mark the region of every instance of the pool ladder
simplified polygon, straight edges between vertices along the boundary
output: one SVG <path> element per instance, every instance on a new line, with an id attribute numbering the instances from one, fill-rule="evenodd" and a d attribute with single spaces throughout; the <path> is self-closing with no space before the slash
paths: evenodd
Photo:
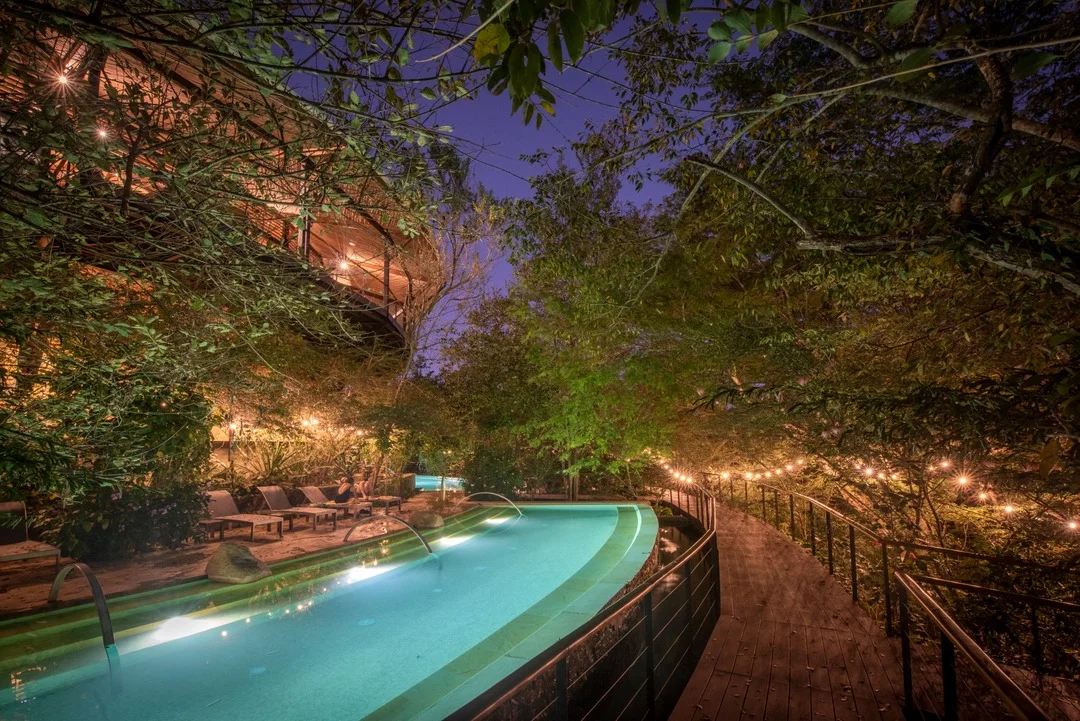
<path id="1" fill-rule="evenodd" d="M 116 647 L 113 627 L 105 596 L 96 575 L 90 567 L 80 561 L 61 567 L 55 578 L 49 592 L 48 601 L 51 605 L 57 602 L 60 589 L 64 581 L 73 570 L 77 570 L 85 579 L 91 590 L 96 608 L 101 630 L 102 640 L 107 658 L 112 689 L 114 693 L 121 691 L 120 660 Z"/>
<path id="2" fill-rule="evenodd" d="M 354 524 L 346 533 L 343 539 L 343 543 L 348 541 L 351 534 L 359 525 L 378 520 L 386 520 L 395 521 L 407 527 L 421 542 L 425 548 L 428 554 L 439 558 L 434 552 L 428 542 L 414 526 L 400 518 L 388 515 L 384 516 L 376 516 L 372 515 L 357 519 Z"/>

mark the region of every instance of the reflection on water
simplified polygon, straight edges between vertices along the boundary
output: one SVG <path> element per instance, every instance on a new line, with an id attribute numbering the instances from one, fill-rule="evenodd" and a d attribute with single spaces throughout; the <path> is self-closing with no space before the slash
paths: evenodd
<path id="1" fill-rule="evenodd" d="M 686 531 L 691 530 L 675 526 L 662 526 L 659 530 L 658 536 L 659 552 L 659 559 L 661 566 L 666 565 L 675 559 L 686 548 L 693 544 L 698 536 L 692 535 Z"/>

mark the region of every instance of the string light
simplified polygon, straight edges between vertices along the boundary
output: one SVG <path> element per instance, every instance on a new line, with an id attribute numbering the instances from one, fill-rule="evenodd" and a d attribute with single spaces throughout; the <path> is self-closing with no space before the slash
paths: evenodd
<path id="1" fill-rule="evenodd" d="M 108 139 L 109 133 L 107 129 L 103 128 L 98 128 L 97 133 L 98 137 L 103 140 Z"/>
<path id="2" fill-rule="evenodd" d="M 958 484 L 962 485 L 966 485 L 969 481 L 969 479 L 965 476 L 960 476 L 956 479 Z"/>
<path id="3" fill-rule="evenodd" d="M 873 469 L 868 467 L 869 468 L 866 468 L 864 472 L 867 477 L 871 477 L 875 474 L 874 473 Z"/>
<path id="4" fill-rule="evenodd" d="M 1068 527 L 1071 530 L 1076 530 L 1080 527 L 1080 523 L 1078 523 L 1078 522 L 1074 520 L 1067 523 Z"/>
<path id="5" fill-rule="evenodd" d="M 64 73 L 60 73 L 56 79 L 57 83 L 63 86 L 66 86 L 68 82 L 68 76 Z"/>
<path id="6" fill-rule="evenodd" d="M 983 501 L 988 500 L 989 496 L 986 492 L 980 492 L 978 496 L 979 500 Z"/>
<path id="7" fill-rule="evenodd" d="M 754 474 L 749 472 L 744 474 L 745 481 L 746 480 L 753 480 L 754 476 Z"/>
<path id="8" fill-rule="evenodd" d="M 725 480 L 726 480 L 730 478 L 730 473 L 726 472 L 722 472 L 724 473 L 721 473 L 721 478 Z"/>
<path id="9" fill-rule="evenodd" d="M 1009 514 L 1013 513 L 1016 509 L 1011 505 L 1006 505 L 1003 510 L 1005 511 L 1005 513 Z"/>
<path id="10" fill-rule="evenodd" d="M 339 264 L 339 268 L 342 270 L 347 270 L 349 266 L 347 261 L 346 260 L 342 260 Z"/>
<path id="11" fill-rule="evenodd" d="M 944 459 L 946 460 L 941 461 L 940 466 L 941 469 L 946 469 L 950 467 L 950 462 L 948 459 Z"/>

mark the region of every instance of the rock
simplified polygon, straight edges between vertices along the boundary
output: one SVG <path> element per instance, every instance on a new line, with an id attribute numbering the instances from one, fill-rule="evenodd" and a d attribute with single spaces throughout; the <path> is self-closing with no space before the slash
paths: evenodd
<path id="1" fill-rule="evenodd" d="M 441 528 L 444 524 L 442 516 L 432 511 L 414 511 L 410 517 L 410 523 L 414 526 L 420 529 L 432 529 Z"/>
<path id="2" fill-rule="evenodd" d="M 254 557 L 248 548 L 239 544 L 230 542 L 221 544 L 207 562 L 206 573 L 210 580 L 224 583 L 237 584 L 251 583 L 271 575 L 271 571 L 268 565 Z"/>

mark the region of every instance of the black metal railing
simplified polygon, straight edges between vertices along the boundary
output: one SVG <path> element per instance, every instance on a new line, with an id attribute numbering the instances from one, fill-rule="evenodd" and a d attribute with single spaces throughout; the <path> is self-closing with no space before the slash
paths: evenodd
<path id="1" fill-rule="evenodd" d="M 745 481 L 742 489 L 737 489 L 733 478 L 727 484 L 727 500 L 737 507 L 780 530 L 786 529 L 794 541 L 808 547 L 813 555 L 827 565 L 830 574 L 839 576 L 849 587 L 854 602 L 859 604 L 884 625 L 887 635 L 894 636 L 893 580 L 890 572 L 902 565 L 898 553 L 909 552 L 945 558 L 1050 571 L 1054 569 L 1021 559 L 1005 556 L 994 556 L 922 543 L 901 541 L 884 536 L 819 500 L 801 493 L 761 483 Z M 838 522 L 842 527 L 838 541 L 834 527 Z M 782 512 L 780 499 L 784 496 L 787 501 Z M 722 497 L 725 483 L 718 485 Z M 751 486 L 755 490 L 752 501 Z"/>
<path id="2" fill-rule="evenodd" d="M 966 719 L 1017 718 L 1023 721 L 1049 721 L 1050 716 L 1013 680 L 990 657 L 959 625 L 920 584 L 917 578 L 897 571 L 901 649 L 905 707 L 908 711 L 933 709 L 936 716 L 947 721 Z M 916 693 L 913 669 L 917 664 L 925 673 L 927 668 L 937 670 L 940 690 L 938 700 Z M 939 652 L 939 659 L 926 659 L 922 648 L 933 643 L 936 635 Z M 944 579 L 921 578 L 925 582 L 940 584 Z"/>
<path id="3" fill-rule="evenodd" d="M 452 715 L 448 720 L 495 719 L 506 721 L 568 721 L 640 719 L 655 721 L 667 718 L 677 702 L 706 645 L 720 614 L 721 598 L 718 550 L 715 542 L 713 497 L 697 484 L 689 483 L 662 491 L 660 500 L 695 525 L 702 535 L 682 554 L 639 586 L 617 599 L 582 627 L 536 657 Z"/>

